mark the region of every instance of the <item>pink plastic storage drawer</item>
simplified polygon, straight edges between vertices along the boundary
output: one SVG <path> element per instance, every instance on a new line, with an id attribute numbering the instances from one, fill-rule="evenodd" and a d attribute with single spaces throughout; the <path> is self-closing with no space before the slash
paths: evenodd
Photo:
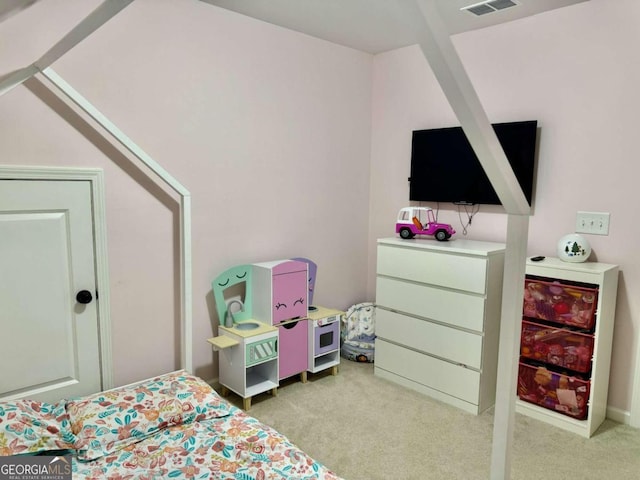
<path id="1" fill-rule="evenodd" d="M 590 382 L 575 377 L 553 372 L 542 366 L 536 366 L 520 363 L 519 368 L 517 394 L 520 399 L 577 419 L 583 419 L 587 417 Z"/>
<path id="2" fill-rule="evenodd" d="M 595 326 L 595 311 L 597 303 L 597 286 L 589 287 L 571 285 L 552 280 L 546 281 L 542 279 L 527 277 L 525 281 L 523 314 L 527 317 L 590 330 Z"/>
<path id="3" fill-rule="evenodd" d="M 522 328 L 520 354 L 524 357 L 583 373 L 589 372 L 591 368 L 591 361 L 593 353 L 594 339 L 593 335 L 580 333 L 561 328 L 542 325 L 523 320 Z"/>

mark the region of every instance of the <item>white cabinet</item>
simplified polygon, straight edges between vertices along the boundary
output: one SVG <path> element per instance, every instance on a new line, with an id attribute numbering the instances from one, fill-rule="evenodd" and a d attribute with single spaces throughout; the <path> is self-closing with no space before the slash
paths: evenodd
<path id="1" fill-rule="evenodd" d="M 252 396 L 271 390 L 275 396 L 279 382 L 279 331 L 276 326 L 258 321 L 253 317 L 253 267 L 249 265 L 238 265 L 225 270 L 213 280 L 212 286 L 219 323 L 218 336 L 208 339 L 214 350 L 219 352 L 219 381 L 222 387 L 222 394 L 226 395 L 230 390 L 243 397 L 243 406 L 246 411 L 250 408 Z M 232 314 L 231 306 L 236 302 L 241 307 Z M 244 290 L 244 302 L 240 295 Z M 224 326 L 229 321 L 229 326 Z"/>
<path id="2" fill-rule="evenodd" d="M 377 257 L 375 374 L 475 414 L 482 412 L 494 404 L 495 393 L 504 257 L 504 244 L 458 239 L 442 242 L 431 239 L 411 239 L 390 238 L 378 240 Z"/>
<path id="3" fill-rule="evenodd" d="M 231 328 L 222 326 L 218 327 L 221 335 L 207 340 L 219 353 L 219 381 L 222 387 L 222 393 L 225 397 L 228 389 L 243 397 L 243 409 L 250 410 L 252 397 L 269 390 L 275 396 L 279 382 L 278 344 L 279 332 L 277 327 L 256 322 L 248 322 L 258 324 L 257 329 L 247 330 L 238 329 L 238 324 Z"/>
<path id="4" fill-rule="evenodd" d="M 555 258 L 547 258 L 540 262 L 527 261 L 518 387 L 516 411 L 589 438 L 604 421 L 606 414 L 613 331 L 618 279 L 618 266 L 594 262 L 568 263 Z M 591 355 L 583 361 L 574 352 L 581 347 Z"/>

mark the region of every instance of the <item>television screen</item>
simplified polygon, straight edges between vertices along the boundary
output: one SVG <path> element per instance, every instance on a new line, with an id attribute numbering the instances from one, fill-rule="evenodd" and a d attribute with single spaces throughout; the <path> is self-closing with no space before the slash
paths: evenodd
<path id="1" fill-rule="evenodd" d="M 461 127 L 413 131 L 412 142 L 410 185 L 410 200 L 419 201 L 446 202 L 465 204 L 491 204 L 500 205 L 501 203 Z M 493 124 L 493 128 L 527 200 L 530 206 L 532 199 L 537 132 L 537 121 L 524 121 Z"/>

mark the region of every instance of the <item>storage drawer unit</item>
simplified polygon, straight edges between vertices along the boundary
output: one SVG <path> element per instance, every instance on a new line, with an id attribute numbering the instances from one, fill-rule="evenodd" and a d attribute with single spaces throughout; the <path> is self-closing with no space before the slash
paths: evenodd
<path id="1" fill-rule="evenodd" d="M 571 263 L 548 257 L 541 262 L 527 261 L 523 310 L 523 322 L 516 411 L 586 437 L 590 437 L 606 418 L 609 377 L 619 266 L 595 262 Z M 552 372 L 552 380 L 559 385 L 562 378 L 562 386 L 549 394 L 545 386 L 535 393 L 535 375 L 531 371 L 542 367 Z M 553 355 L 550 347 L 544 339 L 548 332 L 555 332 L 554 351 L 559 355 Z M 535 356 L 536 344 L 539 352 L 536 364 L 531 365 L 531 355 Z M 582 358 L 575 358 L 574 353 L 582 353 Z M 566 303 L 563 307 L 557 308 L 558 303 Z M 557 373 L 565 376 L 553 377 Z"/>
<path id="2" fill-rule="evenodd" d="M 378 239 L 376 295 L 376 351 L 375 374 L 476 414 L 494 405 L 495 393 L 504 253 L 504 244 L 457 239 L 442 243 L 431 239 L 404 240 L 399 238 Z"/>

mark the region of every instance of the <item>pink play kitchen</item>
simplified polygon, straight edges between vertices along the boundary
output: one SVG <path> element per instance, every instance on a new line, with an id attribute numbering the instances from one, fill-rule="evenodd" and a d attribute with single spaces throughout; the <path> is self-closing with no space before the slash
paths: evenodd
<path id="1" fill-rule="evenodd" d="M 212 286 L 219 321 L 218 336 L 208 339 L 214 350 L 219 352 L 219 379 L 223 396 L 232 391 L 243 398 L 243 408 L 249 410 L 252 396 L 269 391 L 275 396 L 280 381 L 298 374 L 304 384 L 307 380 L 307 372 L 313 373 L 332 367 L 332 374 L 336 375 L 339 362 L 339 320 L 344 312 L 310 305 L 313 295 L 317 265 L 308 259 L 298 258 L 242 265 L 230 268 L 214 279 Z"/>
<path id="2" fill-rule="evenodd" d="M 279 355 L 280 363 L 279 380 L 286 378 L 300 373 L 302 382 L 307 381 L 307 344 L 308 324 L 307 320 L 308 302 L 308 268 L 306 263 L 293 260 L 285 260 L 253 264 L 254 272 L 254 314 L 256 318 L 278 328 L 280 349 Z"/>

